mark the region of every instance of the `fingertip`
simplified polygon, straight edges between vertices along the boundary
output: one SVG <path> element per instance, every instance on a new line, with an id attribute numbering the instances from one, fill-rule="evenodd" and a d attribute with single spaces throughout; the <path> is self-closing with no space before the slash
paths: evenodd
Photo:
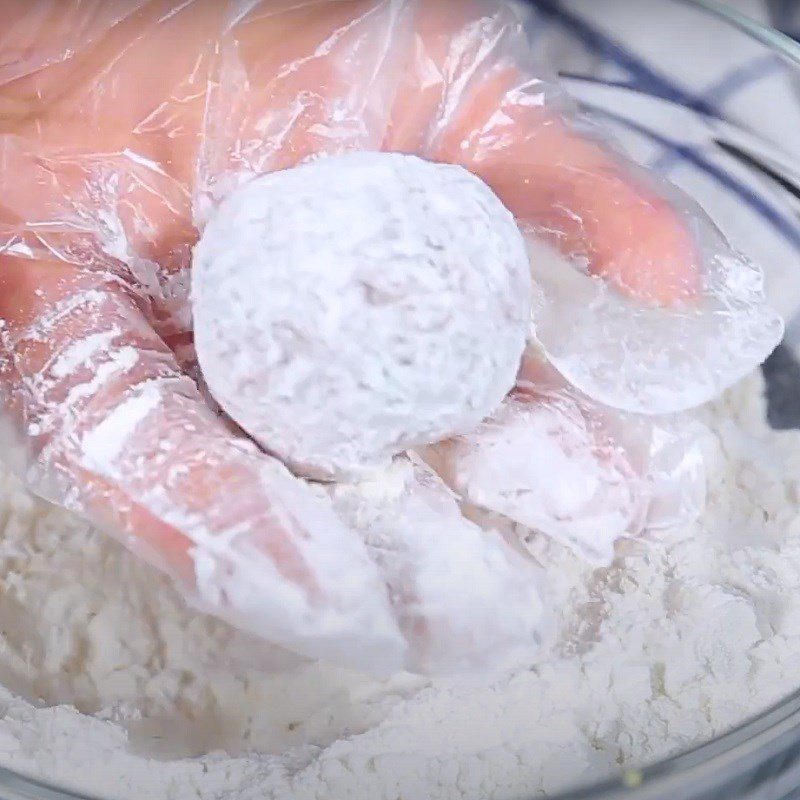
<path id="1" fill-rule="evenodd" d="M 633 195 L 626 204 L 621 197 L 614 198 L 614 210 L 599 225 L 594 237 L 594 255 L 589 264 L 590 272 L 601 276 L 625 295 L 646 304 L 668 307 L 697 297 L 701 289 L 701 262 L 697 245 L 679 211 L 666 201 L 659 198 L 648 198 L 632 189 Z"/>

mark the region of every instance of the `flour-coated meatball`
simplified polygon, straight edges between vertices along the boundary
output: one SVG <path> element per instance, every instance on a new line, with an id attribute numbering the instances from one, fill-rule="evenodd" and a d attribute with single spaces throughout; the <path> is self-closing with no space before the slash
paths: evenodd
<path id="1" fill-rule="evenodd" d="M 209 389 L 224 410 L 258 442 L 300 474 L 319 479 L 354 479 L 386 464 L 398 452 L 469 430 L 496 407 L 514 383 L 530 322 L 533 292 L 525 243 L 510 212 L 481 180 L 463 168 L 393 153 L 354 153 L 318 160 L 254 179 L 229 194 L 207 226 L 194 252 L 192 296 L 197 354 Z"/>

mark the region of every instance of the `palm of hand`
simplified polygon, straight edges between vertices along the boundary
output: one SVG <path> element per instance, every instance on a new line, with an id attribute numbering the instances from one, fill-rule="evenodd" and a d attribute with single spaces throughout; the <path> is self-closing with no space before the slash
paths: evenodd
<path id="1" fill-rule="evenodd" d="M 535 641 L 542 610 L 534 575 L 520 555 L 464 517 L 442 479 L 417 459 L 404 459 L 396 465 L 394 493 L 380 510 L 357 487 L 312 490 L 238 433 L 197 388 L 187 300 L 191 246 L 215 199 L 248 174 L 289 167 L 310 155 L 354 149 L 401 150 L 463 164 L 485 178 L 525 226 L 552 233 L 563 252 L 588 256 L 592 269 L 635 295 L 664 303 L 695 280 L 694 250 L 670 209 L 631 179 L 603 147 L 580 138 L 546 105 L 524 102 L 532 80 L 517 60 L 525 37 L 513 10 L 493 2 L 468 3 L 455 15 L 450 4 L 334 3 L 312 10 L 265 3 L 226 26 L 227 6 L 202 0 L 194 4 L 145 3 L 97 35 L 102 44 L 8 86 L 9 99 L 51 95 L 44 107 L 11 119 L 0 139 L 6 163 L 2 308 L 5 355 L 0 373 L 5 403 L 29 438 L 31 487 L 119 531 L 129 547 L 171 573 L 199 605 L 296 651 L 360 666 L 433 670 L 501 660 Z M 619 486 L 631 468 L 610 457 L 606 435 L 585 424 L 581 444 L 602 485 L 629 516 L 620 533 L 641 513 L 635 489 L 620 501 Z M 510 431 L 538 408 L 554 411 L 542 396 L 521 393 L 496 425 Z M 428 460 L 452 479 L 454 453 L 443 447 Z M 632 216 L 659 233 L 642 243 L 633 234 Z M 658 274 L 630 267 L 653 259 L 669 266 Z M 480 48 L 493 34 L 499 46 L 489 55 Z M 627 226 L 610 224 L 624 212 Z"/>

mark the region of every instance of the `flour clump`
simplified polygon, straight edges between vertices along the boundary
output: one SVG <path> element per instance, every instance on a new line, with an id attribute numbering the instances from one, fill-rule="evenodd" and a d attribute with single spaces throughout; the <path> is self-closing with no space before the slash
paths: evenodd
<path id="1" fill-rule="evenodd" d="M 393 153 L 353 153 L 319 160 L 253 179 L 230 194 L 206 227 L 194 253 L 192 297 L 197 354 L 211 392 L 224 409 L 251 436 L 302 475 L 325 479 L 359 478 L 388 463 L 394 454 L 471 429 L 493 410 L 513 385 L 530 324 L 534 293 L 524 241 L 510 212 L 481 180 L 462 168 Z"/>

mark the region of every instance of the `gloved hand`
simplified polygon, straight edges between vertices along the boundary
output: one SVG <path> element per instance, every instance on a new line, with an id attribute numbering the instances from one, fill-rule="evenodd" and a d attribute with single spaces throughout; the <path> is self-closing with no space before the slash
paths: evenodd
<path id="1" fill-rule="evenodd" d="M 379 507 L 365 487 L 314 487 L 296 478 L 221 416 L 203 388 L 194 358 L 188 298 L 192 246 L 220 197 L 251 175 L 290 167 L 309 157 L 358 149 L 402 151 L 461 164 L 487 181 L 531 236 L 532 266 L 544 296 L 532 334 L 561 373 L 613 416 L 612 405 L 634 411 L 673 411 L 701 402 L 763 358 L 779 334 L 779 324 L 764 306 L 758 272 L 737 256 L 688 200 L 631 166 L 578 117 L 570 101 L 531 58 L 519 6 L 493 0 L 332 0 L 328 2 L 180 0 L 44 1 L 0 8 L 4 61 L 0 68 L 0 310 L 2 342 L 0 386 L 13 462 L 32 490 L 114 531 L 130 550 L 169 572 L 196 605 L 301 654 L 369 669 L 453 670 L 528 654 L 539 635 L 543 611 L 537 573 L 512 546 L 462 516 L 456 499 L 435 472 L 412 455 L 396 464 L 394 491 Z M 588 468 L 613 477 L 599 482 L 587 508 L 600 509 L 626 495 L 621 532 L 640 528 L 650 464 L 627 463 L 631 449 L 609 447 L 586 425 Z M 565 454 L 576 429 L 568 417 L 553 417 L 546 437 Z M 477 474 L 464 485 L 491 507 Z M 508 402 L 538 404 L 543 396 L 523 391 Z M 512 413 L 516 427 L 530 417 Z"/>

